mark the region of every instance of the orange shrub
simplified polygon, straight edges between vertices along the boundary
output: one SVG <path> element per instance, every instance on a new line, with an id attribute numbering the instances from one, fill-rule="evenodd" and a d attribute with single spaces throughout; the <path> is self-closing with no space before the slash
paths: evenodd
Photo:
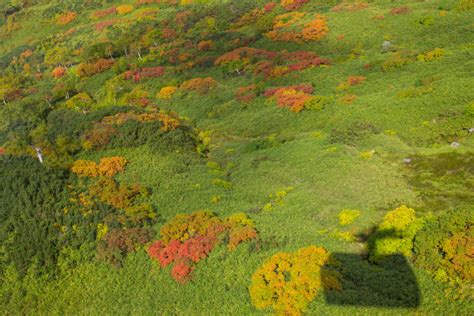
<path id="1" fill-rule="evenodd" d="M 117 174 L 118 173 L 123 172 L 125 166 L 128 162 L 128 160 L 122 157 L 107 157 L 101 159 L 99 164 L 98 166 L 98 170 L 99 174 L 104 176 L 111 177 Z"/>
<path id="2" fill-rule="evenodd" d="M 284 41 L 300 43 L 319 40 L 326 36 L 329 30 L 327 23 L 326 18 L 321 15 L 317 14 L 315 16 L 311 21 L 305 23 L 303 19 L 306 15 L 306 13 L 300 12 L 291 12 L 282 15 L 276 16 L 273 25 L 273 29 L 264 34 L 269 38 L 275 41 Z"/>
<path id="3" fill-rule="evenodd" d="M 305 41 L 314 41 L 319 40 L 327 35 L 329 28 L 327 25 L 327 21 L 324 17 L 320 15 L 316 15 L 315 19 L 310 22 L 306 24 L 302 31 L 302 36 Z"/>
<path id="4" fill-rule="evenodd" d="M 73 12 L 69 11 L 62 14 L 58 15 L 56 19 L 56 23 L 60 25 L 64 25 L 68 24 L 72 22 L 76 19 L 77 15 L 75 12 Z"/>
<path id="5" fill-rule="evenodd" d="M 214 45 L 213 41 L 211 40 L 207 40 L 203 41 L 200 41 L 197 46 L 198 50 L 203 51 L 208 51 L 213 49 Z"/>
<path id="6" fill-rule="evenodd" d="M 52 76 L 56 78 L 60 78 L 66 74 L 66 69 L 65 67 L 59 66 L 60 67 L 56 67 L 52 72 Z"/>
<path id="7" fill-rule="evenodd" d="M 206 93 L 217 86 L 217 81 L 215 81 L 212 77 L 209 77 L 205 78 L 196 78 L 183 82 L 180 87 L 181 89 L 189 91 L 195 91 L 201 94 L 205 94 Z"/>
<path id="8" fill-rule="evenodd" d="M 311 94 L 313 91 L 313 86 L 304 84 L 303 85 L 283 87 L 277 88 L 268 89 L 263 93 L 267 98 L 274 97 L 278 106 L 281 107 L 288 107 L 291 111 L 295 112 L 299 112 L 303 110 L 307 104 L 308 106 L 313 99 L 313 97 Z"/>

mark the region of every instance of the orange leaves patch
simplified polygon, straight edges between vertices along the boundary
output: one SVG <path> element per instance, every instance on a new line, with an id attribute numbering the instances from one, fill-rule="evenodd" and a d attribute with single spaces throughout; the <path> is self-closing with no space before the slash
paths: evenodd
<path id="1" fill-rule="evenodd" d="M 99 164 L 92 161 L 82 160 L 76 160 L 71 168 L 72 172 L 80 176 L 87 177 L 95 177 L 100 176 L 113 177 L 118 173 L 123 172 L 125 167 L 128 162 L 125 158 L 121 157 L 107 157 L 101 159 Z"/>
<path id="2" fill-rule="evenodd" d="M 209 77 L 205 78 L 196 78 L 183 82 L 180 87 L 181 89 L 189 91 L 195 91 L 201 94 L 205 94 L 206 93 L 217 86 L 217 81 L 215 81 L 212 77 Z"/>
<path id="3" fill-rule="evenodd" d="M 52 76 L 56 78 L 60 78 L 66 74 L 66 68 L 61 66 L 60 66 L 58 67 L 57 67 L 53 70 L 51 74 L 52 74 Z"/>
<path id="4" fill-rule="evenodd" d="M 203 41 L 200 41 L 197 46 L 198 50 L 203 51 L 208 51 L 213 49 L 214 48 L 214 44 L 212 40 L 207 40 Z"/>
<path id="5" fill-rule="evenodd" d="M 77 15 L 75 12 L 74 12 L 69 11 L 62 14 L 58 15 L 56 19 L 56 23 L 59 25 L 64 25 L 68 24 L 72 22 L 76 19 Z"/>
<path id="6" fill-rule="evenodd" d="M 269 38 L 275 41 L 280 41 L 302 43 L 310 41 L 316 41 L 321 39 L 326 36 L 329 30 L 326 19 L 324 16 L 317 14 L 309 22 L 305 21 L 306 13 L 300 12 L 292 12 L 277 16 L 274 20 L 273 29 L 265 34 Z"/>

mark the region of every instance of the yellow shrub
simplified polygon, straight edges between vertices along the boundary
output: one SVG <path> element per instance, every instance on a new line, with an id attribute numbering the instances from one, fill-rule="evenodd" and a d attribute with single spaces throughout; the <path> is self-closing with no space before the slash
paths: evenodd
<path id="1" fill-rule="evenodd" d="M 352 223 L 360 216 L 360 212 L 359 210 L 355 210 L 345 209 L 341 211 L 338 216 L 340 225 L 344 226 Z"/>
<path id="2" fill-rule="evenodd" d="M 330 270 L 326 267 L 330 263 L 330 254 L 323 247 L 310 246 L 305 248 L 302 248 L 293 253 L 277 253 L 268 260 L 256 271 L 252 277 L 252 283 L 249 289 L 252 302 L 259 309 L 263 309 L 272 308 L 277 314 L 294 315 L 298 315 L 305 311 L 308 305 L 314 298 L 322 286 L 323 287 L 342 291 L 342 286 L 339 280 L 338 275 L 335 271 Z"/>
<path id="3" fill-rule="evenodd" d="M 82 160 L 78 160 L 74 162 L 72 168 L 71 166 L 71 171 L 76 174 L 80 176 L 89 177 L 97 177 L 99 174 L 98 167 L 96 163 L 92 161 Z"/>
<path id="4" fill-rule="evenodd" d="M 177 87 L 173 86 L 165 86 L 167 87 L 163 87 L 158 94 L 158 98 L 161 99 L 171 99 L 172 96 L 176 93 L 177 89 Z"/>
<path id="5" fill-rule="evenodd" d="M 134 8 L 132 5 L 121 5 L 116 8 L 117 13 L 123 15 L 121 14 L 126 14 L 132 12 Z"/>

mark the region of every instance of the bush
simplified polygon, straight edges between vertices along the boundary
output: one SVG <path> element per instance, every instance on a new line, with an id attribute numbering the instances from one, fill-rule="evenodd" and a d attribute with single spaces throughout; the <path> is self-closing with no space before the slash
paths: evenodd
<path id="1" fill-rule="evenodd" d="M 341 211 L 338 216 L 339 218 L 339 224 L 343 226 L 348 225 L 354 222 L 360 216 L 360 212 L 359 210 L 355 210 L 345 209 Z"/>
<path id="2" fill-rule="evenodd" d="M 369 260 L 373 262 L 379 262 L 390 255 L 401 254 L 408 258 L 412 257 L 413 249 L 413 240 L 418 230 L 420 230 L 423 225 L 423 220 L 417 219 L 415 210 L 402 205 L 398 208 L 387 213 L 384 217 L 383 221 L 378 227 L 376 231 L 368 238 Z"/>
<path id="3" fill-rule="evenodd" d="M 343 290 L 337 272 L 330 270 L 326 268 L 331 265 L 330 259 L 330 254 L 323 247 L 310 246 L 305 248 L 302 248 L 293 253 L 285 253 L 281 252 L 276 254 L 269 259 L 254 273 L 249 290 L 252 302 L 258 309 L 271 309 L 278 314 L 293 315 L 298 315 L 305 311 L 308 305 L 314 298 L 323 285 L 328 289 Z"/>
<path id="4" fill-rule="evenodd" d="M 127 254 L 134 252 L 151 240 L 152 234 L 151 230 L 147 228 L 137 227 L 132 228 L 115 229 L 108 232 L 99 243 L 97 250 L 97 259 L 105 261 L 114 266 L 119 267 L 123 266 L 123 261 Z"/>
<path id="5" fill-rule="evenodd" d="M 190 273 L 193 271 L 195 264 L 207 257 L 212 250 L 228 236 L 228 249 L 232 251 L 241 243 L 247 241 L 257 238 L 257 233 L 253 226 L 253 222 L 243 213 L 235 214 L 225 219 L 221 219 L 215 215 L 205 211 L 188 214 L 179 214 L 161 228 L 161 239 L 151 244 L 148 249 L 148 253 L 150 257 L 158 262 L 162 268 L 172 264 L 173 266 L 171 273 L 173 278 L 180 283 L 185 283 L 191 279 Z"/>
<path id="6" fill-rule="evenodd" d="M 365 138 L 373 134 L 377 134 L 381 132 L 381 130 L 372 124 L 367 122 L 354 122 L 348 125 L 350 126 L 339 127 L 332 129 L 329 138 L 331 143 L 340 143 L 354 146 L 356 145 Z"/>
<path id="7" fill-rule="evenodd" d="M 0 191 L 0 237 L 4 257 L 0 265 L 2 272 L 6 265 L 13 264 L 19 273 L 23 275 L 34 262 L 40 269 L 40 273 L 54 274 L 57 270 L 56 264 L 60 251 L 65 247 L 78 248 L 81 244 L 95 240 L 94 232 L 97 219 L 103 212 L 103 208 L 98 208 L 94 214 L 85 218 L 69 200 L 68 186 L 71 184 L 67 172 L 63 170 L 47 169 L 35 159 L 27 157 L 15 158 L 5 156 L 0 158 L 0 177 L 4 182 Z"/>
<path id="8" fill-rule="evenodd" d="M 195 91 L 201 94 L 205 94 L 206 93 L 217 86 L 217 81 L 210 77 L 206 77 L 208 78 L 196 78 L 183 82 L 180 87 L 181 89 L 189 91 Z"/>
<path id="9" fill-rule="evenodd" d="M 415 264 L 427 270 L 437 279 L 445 282 L 449 281 L 451 284 L 461 286 L 466 285 L 468 288 L 474 279 L 474 269 L 472 263 L 472 258 L 474 254 L 474 214 L 471 210 L 451 211 L 435 218 L 428 220 L 422 229 L 417 234 L 414 242 Z"/>

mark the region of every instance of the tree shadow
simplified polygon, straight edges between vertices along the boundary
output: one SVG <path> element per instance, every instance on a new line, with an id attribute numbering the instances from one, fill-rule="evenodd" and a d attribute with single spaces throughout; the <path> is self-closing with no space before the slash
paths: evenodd
<path id="1" fill-rule="evenodd" d="M 330 262 L 337 262 L 337 270 L 340 272 L 343 291 L 338 291 L 331 289 L 331 284 L 325 284 L 324 271 L 334 270 L 334 265 L 325 267 L 328 269 L 323 269 L 321 280 L 324 291 L 325 300 L 328 304 L 335 305 L 378 307 L 407 308 L 414 308 L 420 306 L 420 290 L 414 273 L 407 259 L 401 254 L 388 255 L 381 258 L 377 264 L 370 263 L 367 259 L 360 255 L 348 253 L 333 253 Z M 394 238 L 391 234 L 386 232 L 381 234 L 375 234 L 376 238 Z M 374 244 L 374 240 L 370 237 L 368 244 L 370 254 L 370 247 Z"/>

